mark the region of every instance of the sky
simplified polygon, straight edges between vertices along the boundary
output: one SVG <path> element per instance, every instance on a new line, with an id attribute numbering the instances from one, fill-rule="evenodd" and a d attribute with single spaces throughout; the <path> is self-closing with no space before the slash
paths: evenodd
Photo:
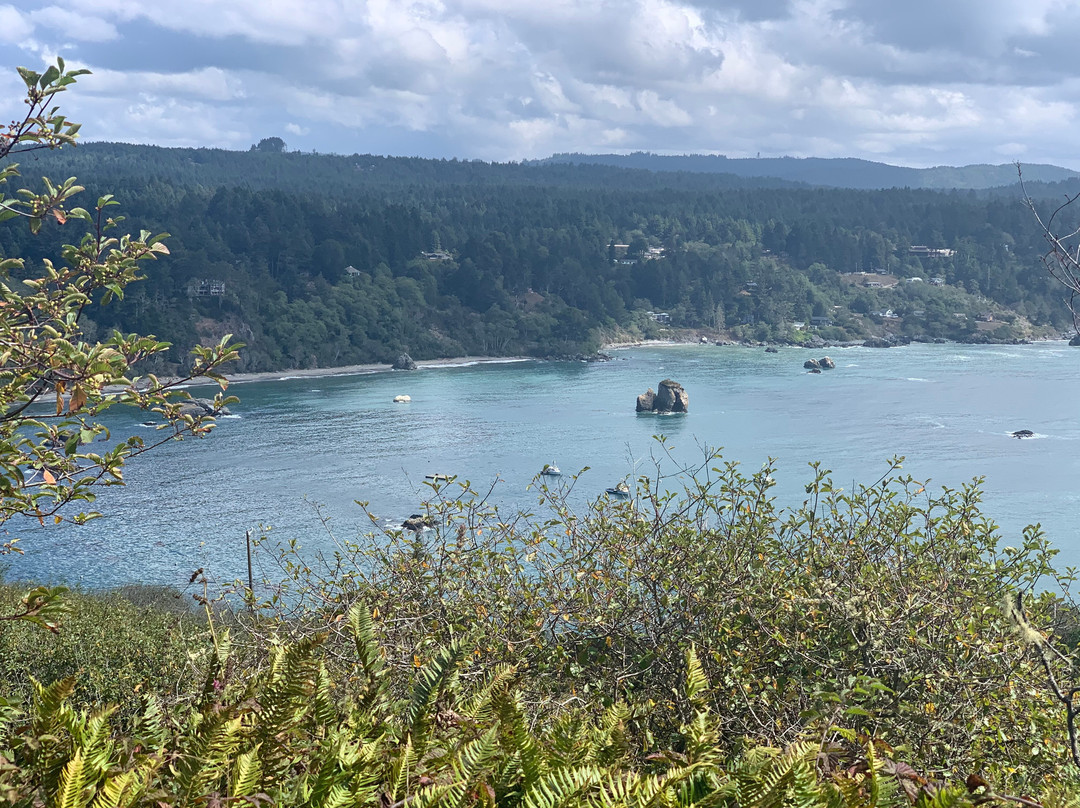
<path id="1" fill-rule="evenodd" d="M 62 111 L 83 124 L 83 139 L 244 150 L 264 137 L 282 137 L 290 150 L 511 161 L 567 152 L 605 153 L 722 154 L 732 157 L 855 157 L 917 167 L 979 163 L 1051 163 L 1080 170 L 1077 122 L 1080 105 L 1080 4 L 1072 0 L 497 0 L 69 0 L 58 6 L 44 0 L 0 1 L 0 114 L 5 122 L 20 114 L 21 82 L 14 67 L 40 68 L 60 55 L 71 66 L 93 71 L 62 97 Z"/>

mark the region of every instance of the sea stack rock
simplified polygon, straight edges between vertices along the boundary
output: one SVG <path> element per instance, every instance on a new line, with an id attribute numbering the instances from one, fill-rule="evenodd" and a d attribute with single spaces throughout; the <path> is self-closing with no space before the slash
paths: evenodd
<path id="1" fill-rule="evenodd" d="M 1075 347 L 1080 346 L 1080 333 L 1075 334 L 1069 341 L 1068 345 Z"/>
<path id="2" fill-rule="evenodd" d="M 402 353 L 391 366 L 395 370 L 417 370 L 417 364 L 408 353 Z"/>
<path id="3" fill-rule="evenodd" d="M 818 360 L 818 364 L 821 369 L 835 369 L 835 362 L 829 356 L 825 356 Z"/>
<path id="4" fill-rule="evenodd" d="M 231 414 L 227 407 L 216 407 L 215 403 L 212 399 L 204 398 L 192 398 L 181 405 L 179 409 L 180 416 L 191 415 L 195 417 L 229 415 Z"/>
<path id="5" fill-rule="evenodd" d="M 688 413 L 688 395 L 682 385 L 670 379 L 659 382 L 658 389 L 655 394 L 651 388 L 644 394 L 638 397 L 636 408 L 638 412 L 676 413 Z"/>
<path id="6" fill-rule="evenodd" d="M 808 370 L 820 369 L 821 365 L 817 359 L 809 359 L 804 362 L 803 367 Z"/>

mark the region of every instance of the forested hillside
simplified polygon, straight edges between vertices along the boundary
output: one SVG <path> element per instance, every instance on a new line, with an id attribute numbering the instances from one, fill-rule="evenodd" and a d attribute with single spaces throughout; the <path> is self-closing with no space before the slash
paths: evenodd
<path id="1" fill-rule="evenodd" d="M 654 171 L 676 171 L 732 174 L 744 178 L 771 178 L 826 187 L 866 189 L 907 188 L 959 189 L 986 189 L 1014 184 L 1017 170 L 1013 164 L 982 164 L 953 167 L 912 168 L 853 158 L 803 158 L 783 157 L 731 158 L 721 155 L 663 155 L 646 152 L 636 152 L 631 154 L 589 154 L 565 153 L 537 162 L 541 164 L 569 164 L 607 166 Z M 1036 164 L 1023 167 L 1028 179 L 1046 182 L 1062 181 L 1080 176 L 1075 171 L 1051 165 Z"/>
<path id="2" fill-rule="evenodd" d="M 191 345 L 231 332 L 247 344 L 238 371 L 388 361 L 404 350 L 418 358 L 472 354 L 560 355 L 594 350 L 609 336 L 660 336 L 669 325 L 743 339 L 801 342 L 887 335 L 965 340 L 1008 340 L 1067 325 L 1067 310 L 1039 262 L 1040 236 L 1017 188 L 986 192 L 824 190 L 773 181 L 763 188 L 744 178 L 716 174 L 656 173 L 601 166 L 495 164 L 362 155 L 326 156 L 254 149 L 250 152 L 88 144 L 23 160 L 22 178 L 79 176 L 88 203 L 104 192 L 117 195 L 128 228 L 170 232 L 170 254 L 149 268 L 147 280 L 130 288 L 121 304 L 88 312 L 92 327 L 155 334 L 176 344 L 157 371 L 179 366 Z M 36 239 L 20 228 L 0 228 L 1 255 L 27 257 L 31 267 L 79 234 L 54 222 Z"/>

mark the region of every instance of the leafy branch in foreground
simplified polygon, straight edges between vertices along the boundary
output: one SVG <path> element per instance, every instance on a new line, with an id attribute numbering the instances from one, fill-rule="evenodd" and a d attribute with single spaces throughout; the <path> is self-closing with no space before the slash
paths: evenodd
<path id="1" fill-rule="evenodd" d="M 110 212 L 118 203 L 109 195 L 101 196 L 93 208 L 69 207 L 70 198 L 83 189 L 71 179 L 57 185 L 45 178 L 43 193 L 20 189 L 17 198 L 0 197 L 0 219 L 24 216 L 35 233 L 49 218 L 57 227 L 81 221 L 90 231 L 77 242 L 63 246 L 60 264 L 46 259 L 30 270 L 18 256 L 0 259 L 0 525 L 16 516 L 84 522 L 97 514 L 86 512 L 69 515 L 61 509 L 73 502 L 92 503 L 96 486 L 122 484 L 124 461 L 183 435 L 204 435 L 212 428 L 214 420 L 183 406 L 188 396 L 176 388 L 195 376 L 209 376 L 226 386 L 219 369 L 238 354 L 227 338 L 215 347 L 198 349 L 195 365 L 186 378 L 166 381 L 131 374 L 137 364 L 170 347 L 152 337 L 116 333 L 100 343 L 85 340 L 79 321 L 87 307 L 122 297 L 127 286 L 140 279 L 140 263 L 168 253 L 163 234 L 116 235 L 116 228 L 124 219 Z M 70 87 L 84 70 L 68 71 L 60 60 L 42 73 L 20 68 L 27 90 L 25 119 L 12 123 L 0 139 L 0 159 L 27 150 L 73 146 L 79 129 L 49 105 L 56 94 Z M 100 418 L 112 405 L 132 405 L 159 419 L 159 433 L 150 441 L 137 436 L 114 440 Z M 0 183 L 17 174 L 17 164 L 0 168 Z M 15 539 L 0 545 L 0 553 L 16 550 Z M 212 408 L 218 410 L 230 400 L 219 394 Z"/>
<path id="2" fill-rule="evenodd" d="M 168 253 L 163 233 L 116 234 L 122 218 L 111 213 L 117 202 L 109 194 L 99 198 L 92 209 L 70 206 L 71 199 L 82 190 L 73 177 L 57 184 L 43 177 L 43 192 L 20 188 L 14 198 L 0 194 L 0 221 L 22 217 L 35 234 L 48 222 L 58 227 L 82 223 L 89 232 L 62 248 L 59 263 L 46 259 L 31 268 L 20 257 L 0 256 L 0 526 L 21 515 L 43 524 L 46 520 L 82 523 L 98 515 L 92 511 L 72 513 L 65 508 L 73 503 L 92 504 L 97 486 L 122 484 L 124 462 L 176 438 L 206 435 L 214 425 L 212 415 L 235 399 L 225 397 L 221 366 L 239 356 L 227 337 L 214 347 L 197 349 L 192 371 L 183 379 L 163 380 L 134 373 L 140 363 L 170 347 L 152 336 L 115 333 L 100 343 L 87 340 L 79 323 L 87 307 L 123 297 L 126 286 L 140 279 L 140 263 Z M 70 122 L 52 104 L 57 94 L 68 89 L 85 70 L 66 70 L 62 59 L 41 73 L 24 68 L 18 70 L 26 86 L 26 115 L 0 132 L 0 161 L 22 152 L 75 145 L 80 125 Z M 155 419 L 159 429 L 151 441 L 138 436 L 115 439 L 101 419 L 108 409 L 117 404 L 136 407 Z M 20 609 L 3 620 L 30 620 L 53 630 L 62 611 L 59 590 L 38 589 L 27 594 Z M 179 387 L 199 375 L 217 380 L 222 389 L 208 410 L 183 405 L 191 397 Z M 15 163 L 0 167 L 0 185 L 19 174 Z M 0 542 L 0 555 L 18 551 L 17 537 Z"/>

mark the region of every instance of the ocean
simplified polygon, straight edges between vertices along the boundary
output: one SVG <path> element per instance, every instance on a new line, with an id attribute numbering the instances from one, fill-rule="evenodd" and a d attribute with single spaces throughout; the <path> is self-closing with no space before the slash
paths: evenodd
<path id="1" fill-rule="evenodd" d="M 904 456 L 903 472 L 923 481 L 931 492 L 983 477 L 984 512 L 1000 525 L 1004 543 L 1017 543 L 1024 525 L 1040 522 L 1060 551 L 1060 564 L 1080 565 L 1080 543 L 1076 535 L 1080 425 L 1080 351 L 1060 341 L 1017 346 L 913 345 L 889 349 L 853 347 L 817 351 L 705 345 L 649 346 L 615 350 L 612 362 L 517 362 L 430 367 L 415 371 L 282 379 L 232 385 L 241 401 L 207 439 L 179 441 L 131 462 L 125 487 L 103 490 L 95 507 L 106 515 L 83 527 L 12 521 L 5 526 L 8 538 L 18 536 L 25 555 L 0 559 L 6 577 L 98 588 L 135 582 L 180 585 L 200 566 L 220 582 L 246 575 L 245 532 L 268 536 L 272 543 L 296 539 L 310 552 L 332 548 L 334 537 L 355 539 L 374 527 L 357 501 L 366 502 L 380 526 L 399 524 L 433 493 L 424 475 L 456 475 L 506 512 L 537 509 L 535 477 L 546 463 L 556 463 L 568 478 L 580 471 L 569 500 L 582 508 L 619 480 L 673 473 L 701 461 L 705 447 L 722 448 L 724 459 L 739 462 L 748 474 L 774 458 L 777 504 L 798 507 L 813 476 L 808 463 L 819 460 L 840 487 L 873 483 L 887 471 L 889 457 Z M 689 414 L 667 416 L 634 413 L 636 396 L 670 377 L 689 392 Z M 110 414 L 114 436 L 139 432 L 144 415 Z M 828 353 L 836 369 L 809 375 L 802 362 Z M 1035 433 L 1029 440 L 1010 437 L 1021 428 Z M 392 402 L 398 394 L 412 397 L 407 405 Z M 261 574 L 275 575 L 260 556 Z"/>

